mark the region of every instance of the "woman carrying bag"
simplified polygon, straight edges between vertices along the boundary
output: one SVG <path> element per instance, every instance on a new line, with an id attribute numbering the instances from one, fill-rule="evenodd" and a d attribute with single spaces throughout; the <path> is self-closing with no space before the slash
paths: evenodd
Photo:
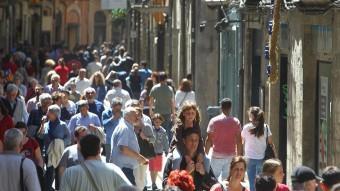
<path id="1" fill-rule="evenodd" d="M 271 158 L 275 158 L 275 151 L 272 139 L 272 134 L 268 125 L 264 121 L 264 114 L 263 110 L 258 107 L 250 107 L 248 111 L 249 119 L 250 123 L 246 124 L 243 128 L 241 134 L 245 150 L 245 157 L 247 160 L 247 171 L 249 182 L 250 187 L 250 191 L 255 191 L 255 178 L 261 171 L 263 162 L 265 158 L 266 153 L 271 153 L 267 151 L 273 151 Z"/>

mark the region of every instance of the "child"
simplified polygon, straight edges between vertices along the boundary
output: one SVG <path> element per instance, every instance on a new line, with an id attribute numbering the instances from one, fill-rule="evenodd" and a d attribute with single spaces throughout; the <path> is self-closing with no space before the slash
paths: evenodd
<path id="1" fill-rule="evenodd" d="M 149 167 L 152 183 L 152 190 L 156 190 L 158 189 L 155 182 L 158 174 L 162 169 L 162 163 L 163 151 L 167 154 L 169 147 L 168 139 L 166 130 L 160 125 L 163 123 L 164 119 L 159 113 L 157 113 L 152 117 L 153 125 L 154 123 L 153 131 L 156 138 L 155 145 L 154 143 L 154 148 L 156 155 L 155 157 L 149 160 Z"/>

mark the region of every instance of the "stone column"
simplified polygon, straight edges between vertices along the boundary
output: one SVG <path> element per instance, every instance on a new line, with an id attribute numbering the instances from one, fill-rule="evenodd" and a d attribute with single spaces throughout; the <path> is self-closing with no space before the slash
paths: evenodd
<path id="1" fill-rule="evenodd" d="M 287 109 L 288 109 L 287 124 L 287 183 L 291 184 L 290 176 L 294 167 L 302 163 L 302 139 L 303 105 L 303 39 L 304 33 L 303 16 L 300 12 L 294 11 L 289 16 L 288 23 L 290 31 L 290 43 L 289 61 L 288 72 L 288 98 Z"/>

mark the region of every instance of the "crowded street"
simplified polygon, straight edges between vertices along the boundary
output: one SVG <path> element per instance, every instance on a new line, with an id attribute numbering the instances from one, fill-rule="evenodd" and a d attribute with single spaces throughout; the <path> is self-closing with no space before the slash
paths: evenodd
<path id="1" fill-rule="evenodd" d="M 340 5 L 339 1 L 278 0 L 83 0 L 0 0 L 0 191 L 226 191 L 340 191 L 340 35 Z"/>

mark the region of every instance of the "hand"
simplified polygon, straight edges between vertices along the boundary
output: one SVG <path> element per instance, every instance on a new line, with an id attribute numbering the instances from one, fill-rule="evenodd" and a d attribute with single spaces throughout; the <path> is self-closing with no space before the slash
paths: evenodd
<path id="1" fill-rule="evenodd" d="M 139 158 L 138 156 L 138 161 L 140 164 L 144 164 L 145 165 L 149 164 L 149 160 L 142 156 L 140 156 Z"/>
<path id="2" fill-rule="evenodd" d="M 149 137 L 145 136 L 145 134 L 141 131 L 139 135 L 140 135 L 140 137 L 144 140 L 148 140 L 148 138 Z"/>
<path id="3" fill-rule="evenodd" d="M 41 124 L 43 124 L 47 122 L 48 120 L 48 118 L 45 114 L 41 119 Z"/>
<path id="4" fill-rule="evenodd" d="M 95 131 L 97 128 L 93 125 L 95 124 L 90 124 L 89 123 L 88 128 L 90 131 Z"/>
<path id="5" fill-rule="evenodd" d="M 205 173 L 205 171 L 203 163 L 199 162 L 198 161 L 195 165 L 195 167 L 196 171 L 200 173 L 202 175 L 206 174 Z"/>
<path id="6" fill-rule="evenodd" d="M 187 163 L 186 170 L 190 175 L 195 169 L 195 164 L 191 159 L 191 161 Z"/>

